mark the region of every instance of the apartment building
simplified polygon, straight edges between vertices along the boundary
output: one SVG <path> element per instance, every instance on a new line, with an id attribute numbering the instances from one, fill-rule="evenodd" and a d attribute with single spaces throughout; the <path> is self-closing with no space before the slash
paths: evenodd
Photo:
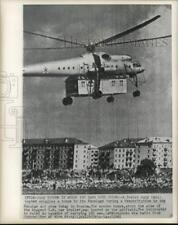
<path id="1" fill-rule="evenodd" d="M 139 165 L 142 160 L 146 158 L 152 160 L 158 168 L 172 168 L 172 139 L 169 137 L 150 137 L 139 141 L 137 143 L 138 148 L 136 150 L 136 165 Z"/>
<path id="2" fill-rule="evenodd" d="M 84 142 L 74 138 L 58 138 L 56 139 L 24 139 L 22 142 L 23 152 L 22 165 L 23 169 L 32 169 L 36 170 L 51 169 L 51 170 L 56 169 L 73 169 L 74 163 L 74 147 L 76 144 L 80 144 Z"/>
<path id="3" fill-rule="evenodd" d="M 78 170 L 86 170 L 91 167 L 97 167 L 98 163 L 98 149 L 97 147 L 90 144 L 76 144 L 74 148 L 74 164 L 73 169 Z"/>

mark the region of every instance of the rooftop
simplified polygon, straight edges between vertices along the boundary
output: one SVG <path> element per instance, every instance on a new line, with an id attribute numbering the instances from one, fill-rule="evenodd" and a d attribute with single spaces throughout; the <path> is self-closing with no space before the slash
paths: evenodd
<path id="1" fill-rule="evenodd" d="M 154 143 L 172 143 L 172 138 L 170 137 L 148 137 L 143 139 L 139 141 L 138 140 L 138 144 Z"/>
<path id="2" fill-rule="evenodd" d="M 123 138 L 125 139 L 118 140 L 105 145 L 100 147 L 99 149 L 103 150 L 104 149 L 120 148 L 134 148 L 137 142 L 143 139 L 144 138 Z"/>
<path id="3" fill-rule="evenodd" d="M 87 143 L 75 138 L 67 137 L 63 137 L 65 138 L 53 138 L 39 139 L 41 138 L 37 139 L 23 139 L 22 142 L 24 144 L 87 144 Z"/>

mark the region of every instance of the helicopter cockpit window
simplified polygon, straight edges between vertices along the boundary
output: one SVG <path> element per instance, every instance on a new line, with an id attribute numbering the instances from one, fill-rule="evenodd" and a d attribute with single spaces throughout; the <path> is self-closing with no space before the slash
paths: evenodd
<path id="1" fill-rule="evenodd" d="M 140 67 L 142 65 L 138 62 L 134 62 L 133 65 L 135 67 Z"/>
<path id="2" fill-rule="evenodd" d="M 111 58 L 111 56 L 105 53 L 105 54 L 102 55 L 102 58 L 109 61 Z"/>

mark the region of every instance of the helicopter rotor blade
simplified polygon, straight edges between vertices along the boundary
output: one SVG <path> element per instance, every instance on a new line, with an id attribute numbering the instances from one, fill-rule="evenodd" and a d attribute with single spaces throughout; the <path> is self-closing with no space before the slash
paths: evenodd
<path id="1" fill-rule="evenodd" d="M 26 31 L 25 29 L 24 33 L 36 36 L 44 37 L 45 38 L 52 39 L 57 41 L 61 41 L 62 42 L 71 44 L 80 46 L 85 47 L 85 44 L 75 41 L 70 40 L 72 41 L 70 41 L 62 38 L 54 37 L 46 35 L 33 32 L 29 31 Z"/>
<path id="2" fill-rule="evenodd" d="M 111 42 L 122 37 L 127 35 L 137 30 L 142 28 L 158 19 L 159 18 L 162 16 L 158 15 L 140 24 L 126 30 L 122 32 L 108 38 L 95 43 L 95 46 L 97 46 L 101 44 L 105 44 L 109 42 Z"/>
<path id="3" fill-rule="evenodd" d="M 171 35 L 165 35 L 167 36 L 162 36 L 150 38 L 146 38 L 133 40 L 124 41 L 112 43 L 106 43 L 105 46 L 112 46 L 126 44 L 132 43 L 136 43 L 140 42 L 147 41 L 155 40 L 169 38 L 173 36 Z"/>
<path id="4" fill-rule="evenodd" d="M 41 47 L 27 48 L 29 47 L 23 49 L 26 51 L 37 50 L 53 50 L 68 49 L 78 49 L 83 47 L 79 46 L 62 46 L 60 47 L 47 47 L 43 48 Z"/>

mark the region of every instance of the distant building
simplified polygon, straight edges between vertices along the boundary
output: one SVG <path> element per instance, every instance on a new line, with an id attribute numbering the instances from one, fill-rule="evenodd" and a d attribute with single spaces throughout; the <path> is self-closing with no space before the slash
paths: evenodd
<path id="1" fill-rule="evenodd" d="M 110 143 L 99 148 L 99 165 L 104 169 L 111 168 L 120 169 L 124 168 L 131 169 L 136 169 L 143 159 L 149 159 L 153 161 L 157 167 L 158 168 L 172 168 L 172 141 L 170 137 L 169 138 L 165 137 L 151 137 L 149 138 L 127 138 Z"/>
<path id="2" fill-rule="evenodd" d="M 138 141 L 137 145 L 138 147 L 136 150 L 136 165 L 139 165 L 143 159 L 147 158 L 152 160 L 158 168 L 172 168 L 172 139 L 169 137 L 151 137 Z"/>
<path id="3" fill-rule="evenodd" d="M 126 139 L 119 140 L 106 145 L 99 148 L 100 150 L 100 157 L 102 154 L 104 159 L 105 157 L 105 160 L 109 160 L 108 166 L 106 162 L 106 164 L 108 168 L 110 168 L 112 167 L 116 169 L 129 168 L 133 168 L 135 167 L 136 149 L 136 144 L 139 139 L 134 139 L 124 138 Z M 101 156 L 100 158 L 102 160 L 103 160 Z M 100 162 L 98 163 L 102 164 L 102 162 Z"/>
<path id="4" fill-rule="evenodd" d="M 52 169 L 50 170 L 57 169 L 73 169 L 74 163 L 74 149 L 76 144 L 80 144 L 84 142 L 74 138 L 58 138 L 56 139 L 24 139 L 22 144 L 23 146 L 23 154 L 22 165 L 23 169 L 27 169 L 28 170 L 32 169 L 37 170 Z"/>
<path id="5" fill-rule="evenodd" d="M 112 168 L 117 169 L 136 169 L 143 159 L 149 159 L 153 161 L 158 168 L 172 168 L 172 142 L 171 138 L 161 137 L 152 137 L 148 138 L 127 138 L 110 143 L 99 148 L 90 144 L 84 142 L 74 138 L 41 139 L 23 139 L 23 156 L 22 165 L 23 169 L 28 170 L 43 170 L 48 169 L 52 170 L 59 169 L 65 169 L 86 170 L 90 168 L 99 168 L 103 170 Z"/>
<path id="6" fill-rule="evenodd" d="M 88 168 L 93 167 L 91 168 L 96 168 L 98 166 L 99 158 L 99 150 L 96 146 L 90 145 L 89 144 L 88 153 Z"/>
<path id="7" fill-rule="evenodd" d="M 73 169 L 80 170 L 86 170 L 87 168 L 88 162 L 87 153 L 88 149 L 88 145 L 86 144 L 78 144 L 74 146 L 74 162 Z"/>
<path id="8" fill-rule="evenodd" d="M 86 170 L 91 167 L 97 167 L 98 163 L 98 148 L 92 145 L 88 144 L 76 144 L 74 148 L 74 164 L 73 169 L 78 170 Z"/>
<path id="9" fill-rule="evenodd" d="M 113 160 L 114 168 L 118 169 L 127 168 L 134 168 L 135 166 L 136 149 L 136 145 L 137 139 L 124 139 L 120 141 L 119 140 L 117 147 L 115 147 L 113 153 L 114 155 Z"/>

